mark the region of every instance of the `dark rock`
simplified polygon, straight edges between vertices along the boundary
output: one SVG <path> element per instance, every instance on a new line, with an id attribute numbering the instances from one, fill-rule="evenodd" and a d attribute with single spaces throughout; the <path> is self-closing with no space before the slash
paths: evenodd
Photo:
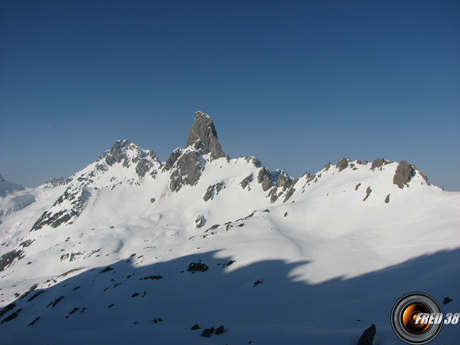
<path id="1" fill-rule="evenodd" d="M 443 305 L 445 305 L 451 302 L 453 299 L 452 299 L 448 297 L 446 297 L 443 301 Z"/>
<path id="2" fill-rule="evenodd" d="M 196 228 L 200 228 L 205 225 L 206 221 L 204 217 L 205 216 L 199 215 L 195 221 L 196 227 Z"/>
<path id="3" fill-rule="evenodd" d="M 213 121 L 209 116 L 199 111 L 197 111 L 194 116 L 194 122 L 189 132 L 186 144 L 186 148 L 193 145 L 197 151 L 204 155 L 210 153 L 211 153 L 211 159 L 216 159 L 221 157 L 225 157 L 225 153 L 222 150 L 220 145 L 218 141 L 217 133 L 214 126 Z"/>
<path id="4" fill-rule="evenodd" d="M 4 317 L 2 316 L 4 315 L 8 312 L 13 310 L 16 306 L 16 304 L 14 303 L 12 303 L 3 308 L 0 312 L 0 317 Z"/>
<path id="5" fill-rule="evenodd" d="M 214 332 L 214 327 L 206 329 L 202 332 L 201 336 L 203 337 L 207 337 L 207 338 L 211 336 Z"/>
<path id="6" fill-rule="evenodd" d="M 332 165 L 331 161 L 330 163 L 329 161 L 324 167 L 323 169 L 326 171 L 328 171 Z"/>
<path id="7" fill-rule="evenodd" d="M 205 264 L 200 262 L 198 263 L 191 263 L 188 268 L 187 271 L 192 273 L 199 272 L 203 272 L 207 271 L 209 267 Z"/>
<path id="8" fill-rule="evenodd" d="M 369 164 L 368 163 L 367 159 L 365 159 L 363 164 L 365 165 Z"/>
<path id="9" fill-rule="evenodd" d="M 278 195 L 276 194 L 277 192 L 277 187 L 275 187 L 269 192 L 268 196 L 270 197 L 270 202 L 273 203 L 278 199 Z"/>
<path id="10" fill-rule="evenodd" d="M 140 294 L 138 293 L 132 293 L 134 294 L 130 297 L 132 298 L 136 297 Z"/>
<path id="11" fill-rule="evenodd" d="M 0 324 L 2 324 L 6 322 L 8 322 L 18 317 L 22 310 L 22 309 L 23 308 L 19 309 L 11 314 L 3 320 Z"/>
<path id="12" fill-rule="evenodd" d="M 60 178 L 51 178 L 48 180 L 47 180 L 45 184 L 51 187 L 55 187 L 63 185 L 65 185 L 68 181 L 62 177 Z"/>
<path id="13" fill-rule="evenodd" d="M 261 163 L 259 159 L 255 157 L 251 156 L 250 158 L 251 160 L 253 165 L 257 168 L 261 167 Z"/>
<path id="14" fill-rule="evenodd" d="M 141 280 L 159 280 L 164 278 L 164 277 L 160 275 L 157 275 L 153 276 L 148 276 L 138 279 Z"/>
<path id="15" fill-rule="evenodd" d="M 199 325 L 197 324 L 196 324 L 190 328 L 192 329 L 190 330 L 196 330 L 200 329 Z"/>
<path id="16" fill-rule="evenodd" d="M 390 201 L 390 194 L 386 196 L 388 197 L 385 198 L 385 203 L 389 203 Z"/>
<path id="17" fill-rule="evenodd" d="M 370 185 L 366 190 L 366 197 L 362 200 L 365 201 L 366 201 L 367 197 L 368 198 L 372 191 L 370 187 Z"/>
<path id="18" fill-rule="evenodd" d="M 30 302 L 42 294 L 45 293 L 45 290 L 41 290 L 43 291 L 40 291 L 35 294 L 30 298 L 26 301 L 29 302 Z"/>
<path id="19" fill-rule="evenodd" d="M 208 199 L 213 199 L 223 188 L 224 187 L 224 183 L 222 182 L 220 182 L 209 186 L 205 195 L 203 198 L 206 201 L 210 200 Z"/>
<path id="20" fill-rule="evenodd" d="M 114 269 L 108 266 L 99 273 L 105 273 L 110 271 Z"/>
<path id="21" fill-rule="evenodd" d="M 38 321 L 42 318 L 40 317 L 38 317 L 27 326 L 32 326 Z"/>
<path id="22" fill-rule="evenodd" d="M 16 260 L 20 260 L 24 258 L 25 257 L 24 250 L 16 249 L 18 250 L 13 250 L 6 253 L 0 257 L 0 272 L 4 270 L 13 264 Z"/>
<path id="23" fill-rule="evenodd" d="M 147 172 L 151 169 L 152 165 L 152 163 L 146 159 L 141 159 L 136 166 L 136 172 L 139 177 L 144 177 Z"/>
<path id="24" fill-rule="evenodd" d="M 374 324 L 372 324 L 369 328 L 364 331 L 357 344 L 358 345 L 372 345 L 376 332 L 376 328 Z"/>
<path id="25" fill-rule="evenodd" d="M 376 158 L 372 163 L 371 169 L 379 168 L 380 167 L 386 164 L 387 162 L 386 163 L 385 159 L 381 158 Z"/>
<path id="26" fill-rule="evenodd" d="M 153 203 L 157 200 L 155 198 L 151 198 L 150 201 L 152 203 Z"/>
<path id="27" fill-rule="evenodd" d="M 157 318 L 152 321 L 155 323 L 163 322 L 163 319 L 159 318 Z"/>
<path id="28" fill-rule="evenodd" d="M 294 193 L 294 187 L 290 187 L 290 188 L 287 193 L 286 192 L 285 198 L 283 202 L 286 202 Z"/>
<path id="29" fill-rule="evenodd" d="M 361 183 L 359 183 L 355 186 L 355 190 L 359 190 L 358 189 L 361 185 Z"/>
<path id="30" fill-rule="evenodd" d="M 276 183 L 276 187 L 280 188 L 284 191 L 290 187 L 292 183 L 291 178 L 283 171 L 282 171 Z"/>
<path id="31" fill-rule="evenodd" d="M 171 154 L 169 158 L 166 162 L 164 167 L 163 170 L 166 171 L 170 170 L 174 165 L 178 158 L 182 155 L 183 151 L 181 148 L 176 148 Z"/>
<path id="32" fill-rule="evenodd" d="M 215 334 L 218 335 L 223 334 L 225 332 L 224 325 L 222 325 L 216 329 Z"/>
<path id="33" fill-rule="evenodd" d="M 54 300 L 54 302 L 52 302 L 48 305 L 49 306 L 47 307 L 52 306 L 53 309 L 63 298 L 64 300 L 64 296 L 60 296 L 60 297 Z"/>
<path id="34" fill-rule="evenodd" d="M 105 162 L 110 166 L 111 166 L 116 163 L 119 163 L 123 161 L 123 166 L 125 167 L 129 165 L 129 161 L 127 155 L 126 156 L 125 151 L 131 144 L 130 140 L 125 139 L 127 140 L 119 140 L 115 141 L 112 147 L 108 153 L 106 153 L 105 158 Z"/>
<path id="35" fill-rule="evenodd" d="M 342 158 L 337 164 L 338 171 L 340 172 L 346 168 L 348 167 L 348 160 L 346 158 Z"/>
<path id="36" fill-rule="evenodd" d="M 260 284 L 263 283 L 264 280 L 258 280 L 254 283 L 253 287 L 255 287 Z"/>
<path id="37" fill-rule="evenodd" d="M 170 189 L 174 192 L 180 190 L 181 187 L 186 184 L 192 186 L 196 184 L 200 178 L 203 167 L 200 160 L 200 156 L 198 152 L 194 151 L 190 151 L 183 154 L 178 160 L 176 164 L 177 168 L 171 175 Z"/>
<path id="38" fill-rule="evenodd" d="M 262 184 L 262 188 L 265 192 L 266 191 L 270 188 L 271 182 L 271 181 L 273 178 L 269 171 L 264 167 L 262 167 L 258 174 L 258 183 L 260 183 Z"/>
<path id="39" fill-rule="evenodd" d="M 78 217 L 81 213 L 86 205 L 86 201 L 89 196 L 89 192 L 80 187 L 74 186 L 70 186 L 66 190 L 47 211 L 45 211 L 35 223 L 30 231 L 35 231 L 40 229 L 47 225 L 56 228 L 63 223 L 67 223 L 70 219 Z M 72 206 L 70 210 L 61 210 L 60 206 L 64 201 L 65 200 L 70 202 Z"/>
<path id="40" fill-rule="evenodd" d="M 362 164 L 360 159 L 359 159 L 355 162 L 358 164 Z"/>
<path id="41" fill-rule="evenodd" d="M 79 310 L 78 306 L 77 308 L 75 308 L 68 314 L 73 314 Z"/>
<path id="42" fill-rule="evenodd" d="M 405 161 L 401 161 L 397 168 L 393 179 L 393 183 L 397 185 L 399 188 L 403 189 L 404 185 L 406 185 L 416 173 L 415 169 L 409 164 Z"/>
<path id="43" fill-rule="evenodd" d="M 243 179 L 240 184 L 243 190 L 244 189 L 249 185 L 249 183 L 253 181 L 253 174 L 250 174 L 250 175 Z"/>

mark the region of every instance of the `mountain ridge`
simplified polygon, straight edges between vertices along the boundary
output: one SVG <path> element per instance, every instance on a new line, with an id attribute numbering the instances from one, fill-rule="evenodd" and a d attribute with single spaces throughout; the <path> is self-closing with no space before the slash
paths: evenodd
<path id="1" fill-rule="evenodd" d="M 434 265 L 413 282 L 404 283 L 405 288 L 422 289 L 439 295 L 458 280 L 445 281 L 446 277 L 459 271 L 458 264 L 449 262 L 460 247 L 458 232 L 460 193 L 449 193 L 428 183 L 426 176 L 411 164 L 378 158 L 371 162 L 343 158 L 336 164 L 329 163 L 314 175 L 306 173 L 296 179 L 282 170 L 269 171 L 255 156 L 231 158 L 223 154 L 209 116 L 200 112 L 194 121 L 208 124 L 195 131 L 189 144 L 173 151 L 166 162 L 160 162 L 154 151 L 142 149 L 127 139 L 117 141 L 95 161 L 65 180 L 52 180 L 37 188 L 13 192 L 0 200 L 1 211 L 10 198 L 26 192 L 34 200 L 24 207 L 0 213 L 0 308 L 0 330 L 7 340 L 27 339 L 23 327 L 33 334 L 39 334 L 68 319 L 67 327 L 77 334 L 88 325 L 89 320 L 109 320 L 113 326 L 92 325 L 95 334 L 105 334 L 104 327 L 113 327 L 133 333 L 140 322 L 144 326 L 155 324 L 164 343 L 201 343 L 201 335 L 184 330 L 184 324 L 220 322 L 221 314 L 215 305 L 224 304 L 229 316 L 224 326 L 234 330 L 220 336 L 233 342 L 249 341 L 245 323 L 258 330 L 259 321 L 237 317 L 247 308 L 265 311 L 258 316 L 266 331 L 281 324 L 280 332 L 290 339 L 301 340 L 289 323 L 298 318 L 286 316 L 291 312 L 302 317 L 297 322 L 303 334 L 312 336 L 320 344 L 344 338 L 349 342 L 359 337 L 356 325 L 348 324 L 328 340 L 320 341 L 328 315 L 322 315 L 317 323 L 302 312 L 291 297 L 283 296 L 285 307 L 273 300 L 278 289 L 297 293 L 313 291 L 326 298 L 315 286 L 325 286 L 337 292 L 343 282 L 389 269 L 392 283 L 398 278 L 391 275 L 391 267 L 412 267 L 411 259 L 422 260 L 427 255 L 446 252 L 451 254 L 434 256 L 448 268 L 439 274 Z M 375 306 L 369 299 L 378 293 L 358 289 L 352 283 L 353 291 L 344 292 L 344 301 L 332 301 L 323 310 L 337 310 L 345 317 L 343 306 L 362 299 Z M 358 304 L 359 318 L 376 324 L 386 344 L 393 344 L 391 330 L 382 317 L 375 317 L 367 306 Z M 213 304 L 206 304 L 206 297 L 190 297 L 192 309 L 175 301 L 176 295 L 187 296 L 189 286 L 194 292 L 206 291 Z M 383 284 L 386 306 L 403 291 Z M 145 298 L 159 308 L 155 317 L 138 302 Z M 167 339 L 162 325 L 175 329 L 179 335 Z M 267 299 L 278 306 L 275 311 L 260 307 Z M 314 298 L 299 296 L 306 304 L 317 305 Z M 445 293 L 457 300 L 459 294 L 450 288 Z M 173 313 L 164 308 L 168 303 L 178 310 Z M 442 278 L 434 283 L 427 278 L 434 275 Z M 307 290 L 299 289 L 295 282 L 308 286 Z M 123 323 L 124 315 L 129 315 L 130 325 Z"/>

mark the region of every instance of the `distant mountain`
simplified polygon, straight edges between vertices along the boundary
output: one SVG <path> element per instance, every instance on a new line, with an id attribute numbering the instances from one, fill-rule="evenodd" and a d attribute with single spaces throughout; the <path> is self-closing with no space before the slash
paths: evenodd
<path id="1" fill-rule="evenodd" d="M 175 149 L 166 162 L 160 162 L 153 151 L 140 148 L 128 140 L 118 140 L 96 161 L 66 179 L 54 179 L 35 189 L 25 189 L 1 179 L 0 216 L 0 331 L 6 343 L 58 344 L 155 342 L 161 344 L 246 343 L 263 344 L 304 343 L 306 339 L 313 344 L 356 343 L 363 330 L 373 324 L 377 326 L 376 344 L 397 344 L 399 339 L 392 333 L 389 314 L 394 303 L 406 292 L 423 291 L 441 299 L 449 295 L 456 304 L 459 300 L 460 193 L 448 192 L 428 183 L 426 176 L 411 164 L 378 158 L 371 162 L 343 158 L 336 164 L 329 163 L 319 172 L 294 178 L 282 170 L 270 171 L 255 157 L 229 158 L 222 150 L 213 121 L 208 115 L 197 111 L 184 148 Z M 438 337 L 448 343 L 459 335 L 456 327 L 446 327 Z M 200 330 L 190 330 L 198 323 Z"/>

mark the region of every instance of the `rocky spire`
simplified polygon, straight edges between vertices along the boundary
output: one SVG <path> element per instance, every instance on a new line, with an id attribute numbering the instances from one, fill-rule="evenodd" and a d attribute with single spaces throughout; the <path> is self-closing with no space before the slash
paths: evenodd
<path id="1" fill-rule="evenodd" d="M 214 159 L 222 157 L 225 157 L 225 153 L 222 150 L 220 145 L 218 141 L 217 133 L 214 126 L 213 121 L 209 116 L 200 111 L 197 111 L 194 116 L 194 122 L 189 132 L 188 138 L 186 143 L 186 147 L 193 146 L 197 149 L 200 153 L 205 154 L 211 153 L 211 158 Z"/>

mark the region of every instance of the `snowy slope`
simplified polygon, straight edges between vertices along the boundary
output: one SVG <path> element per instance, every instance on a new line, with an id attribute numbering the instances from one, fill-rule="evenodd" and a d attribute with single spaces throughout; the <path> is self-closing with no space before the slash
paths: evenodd
<path id="1" fill-rule="evenodd" d="M 34 199 L 22 208 L 8 208 L 0 222 L 0 330 L 4 344 L 49 344 L 149 343 L 152 339 L 161 344 L 285 344 L 355 344 L 363 331 L 373 323 L 377 326 L 376 344 L 402 344 L 390 329 L 390 311 L 397 298 L 411 291 L 423 291 L 442 301 L 447 295 L 454 300 L 444 310 L 458 313 L 460 274 L 460 193 L 447 192 L 428 183 L 426 177 L 412 165 L 377 159 L 372 163 L 342 160 L 335 165 L 329 164 L 319 173 L 294 179 L 282 171 L 268 172 L 254 156 L 231 159 L 222 153 L 211 118 L 198 111 L 186 149 L 176 149 L 167 162 L 159 162 L 153 151 L 143 150 L 127 140 L 118 141 L 95 162 L 73 175 L 63 184 L 47 184 L 36 189 L 8 192 L 0 200 L 3 210 L 16 193 L 26 193 Z M 460 327 L 446 326 L 433 343 L 453 344 L 460 334 Z M 201 336 L 202 329 L 222 326 L 226 332 L 206 338 Z M 189 329 L 198 323 L 201 330 Z"/>

